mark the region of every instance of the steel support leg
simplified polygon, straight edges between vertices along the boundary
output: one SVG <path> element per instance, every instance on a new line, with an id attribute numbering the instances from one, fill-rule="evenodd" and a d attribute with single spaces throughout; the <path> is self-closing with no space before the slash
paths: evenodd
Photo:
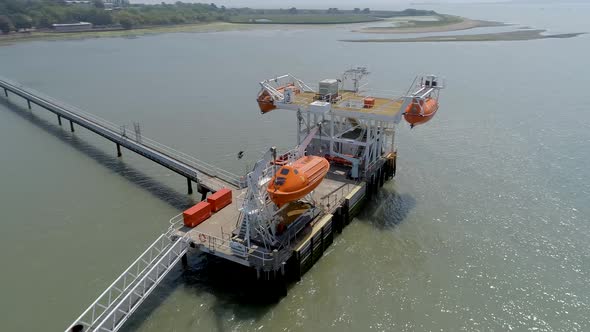
<path id="1" fill-rule="evenodd" d="M 187 254 L 185 253 L 181 258 L 181 260 L 183 268 L 184 268 L 188 267 L 188 263 Z"/>
<path id="2" fill-rule="evenodd" d="M 71 132 L 74 132 L 74 130 L 75 132 L 73 123 L 70 119 L 70 126 Z"/>
<path id="3" fill-rule="evenodd" d="M 6 88 L 4 89 L 5 95 L 7 98 L 8 96 L 8 92 Z"/>
<path id="4" fill-rule="evenodd" d="M 188 194 L 190 195 L 194 194 L 193 193 L 192 183 L 190 179 L 188 178 L 187 179 Z"/>
<path id="5" fill-rule="evenodd" d="M 33 109 L 32 108 L 31 105 L 31 101 L 29 100 L 27 100 L 29 110 Z"/>
<path id="6" fill-rule="evenodd" d="M 117 151 L 117 156 L 120 157 L 122 156 L 121 147 L 120 149 L 120 144 L 116 143 Z"/>
<path id="7" fill-rule="evenodd" d="M 58 122 L 60 126 L 62 125 L 61 116 L 59 115 L 57 115 L 58 119 Z"/>

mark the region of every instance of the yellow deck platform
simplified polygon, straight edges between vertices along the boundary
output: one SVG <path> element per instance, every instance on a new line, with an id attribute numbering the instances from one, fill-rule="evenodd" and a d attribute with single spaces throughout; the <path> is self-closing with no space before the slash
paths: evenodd
<path id="1" fill-rule="evenodd" d="M 345 92 L 341 94 L 341 100 L 333 104 L 332 105 L 332 109 L 337 111 L 354 112 L 376 115 L 394 117 L 400 112 L 403 101 L 399 99 L 393 99 L 370 96 L 375 99 L 375 104 L 373 108 L 351 107 L 347 107 L 347 105 L 363 105 L 366 95 L 362 95 L 352 92 Z M 293 103 L 305 107 L 317 100 L 315 99 L 316 93 L 314 92 L 302 92 L 294 96 Z"/>

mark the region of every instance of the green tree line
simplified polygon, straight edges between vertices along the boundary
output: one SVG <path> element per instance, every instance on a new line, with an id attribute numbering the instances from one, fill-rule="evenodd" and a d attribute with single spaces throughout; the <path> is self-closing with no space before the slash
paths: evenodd
<path id="1" fill-rule="evenodd" d="M 103 2 L 99 0 L 94 1 L 89 4 L 68 4 L 64 1 L 58 0 L 0 0 L 0 31 L 7 32 L 13 30 L 28 29 L 33 27 L 38 28 L 49 28 L 56 23 L 76 23 L 81 21 L 88 22 L 100 26 L 106 26 L 120 24 L 127 29 L 137 25 L 161 25 L 221 21 L 225 21 L 231 13 L 222 6 L 218 7 L 214 4 L 192 4 L 178 2 L 174 4 L 144 5 L 134 5 L 105 11 Z"/>
<path id="2" fill-rule="evenodd" d="M 107 26 L 120 25 L 127 29 L 137 26 L 170 25 L 177 24 L 223 21 L 232 22 L 231 16 L 250 16 L 255 17 L 260 14 L 317 15 L 370 15 L 376 17 L 389 17 L 407 15 L 428 15 L 435 12 L 410 9 L 402 11 L 372 11 L 368 8 L 349 10 L 340 10 L 336 8 L 330 8 L 326 10 L 299 10 L 295 8 L 281 9 L 227 8 L 213 4 L 177 2 L 173 4 L 164 3 L 153 5 L 135 4 L 106 11 L 102 0 L 93 0 L 86 4 L 69 4 L 63 0 L 0 0 L 0 31 L 5 33 L 16 30 L 35 28 L 49 28 L 56 23 L 66 23 L 89 22 L 96 26 Z"/>

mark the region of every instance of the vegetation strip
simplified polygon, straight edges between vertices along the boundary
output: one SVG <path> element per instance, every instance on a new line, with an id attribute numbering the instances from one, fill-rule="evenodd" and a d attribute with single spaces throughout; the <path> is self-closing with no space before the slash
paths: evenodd
<path id="1" fill-rule="evenodd" d="M 85 30 L 114 29 L 128 29 L 145 26 L 161 26 L 185 24 L 220 22 L 258 24 L 331 24 L 369 22 L 393 17 L 435 15 L 435 11 L 408 9 L 401 11 L 373 11 L 369 8 L 349 10 L 340 10 L 336 7 L 325 10 L 313 10 L 292 8 L 288 9 L 270 9 L 228 8 L 211 4 L 177 2 L 173 4 L 162 3 L 153 5 L 139 4 L 130 4 L 128 0 L 27 0 L 0 0 L 0 31 L 6 33 L 31 29 L 51 29 L 61 24 L 64 29 L 78 28 L 77 24 Z"/>

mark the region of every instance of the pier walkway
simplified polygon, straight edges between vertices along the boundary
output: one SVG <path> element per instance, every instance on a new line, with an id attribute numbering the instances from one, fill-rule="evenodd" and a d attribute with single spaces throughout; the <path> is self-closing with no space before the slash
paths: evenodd
<path id="1" fill-rule="evenodd" d="M 0 77 L 0 88 L 4 90 L 4 94 L 8 98 L 10 92 L 21 97 L 26 100 L 29 108 L 34 104 L 57 115 L 59 124 L 62 125 L 62 117 L 70 122 L 70 130 L 74 132 L 74 123 L 116 143 L 118 156 L 121 156 L 121 146 L 157 163 L 187 178 L 188 193 L 192 194 L 192 186 L 191 181 L 197 183 L 200 190 L 209 191 L 215 191 L 223 187 L 243 188 L 245 184 L 239 176 L 199 160 L 191 156 L 157 142 L 141 135 L 139 128 L 129 132 L 124 126 L 119 126 L 75 107 L 54 99 L 32 89 L 23 86 L 15 82 Z"/>
<path id="2" fill-rule="evenodd" d="M 110 332 L 118 331 L 132 314 L 174 267 L 179 260 L 185 260 L 189 245 L 188 237 L 172 237 L 177 230 L 171 226 L 169 230 L 156 239 L 109 287 L 64 331 L 69 332 L 87 332 L 94 331 L 99 332 L 103 331 Z M 178 220 L 178 216 L 172 219 Z"/>

